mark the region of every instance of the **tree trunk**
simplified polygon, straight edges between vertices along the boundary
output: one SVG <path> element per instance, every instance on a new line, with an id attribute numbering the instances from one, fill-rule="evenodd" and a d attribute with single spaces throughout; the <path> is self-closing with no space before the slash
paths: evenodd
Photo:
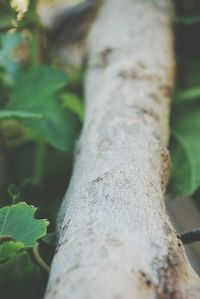
<path id="1" fill-rule="evenodd" d="M 164 195 L 168 179 L 170 164 L 169 154 L 166 148 L 169 135 L 169 117 L 170 99 L 174 81 L 173 35 L 171 28 L 173 9 L 169 0 L 104 0 L 98 16 L 90 32 L 88 40 L 88 65 L 85 85 L 86 117 L 84 127 L 76 151 L 74 171 L 69 188 L 61 208 L 60 219 L 61 225 L 58 244 L 51 271 L 45 299 L 166 299 L 200 299 L 200 281 L 187 260 L 183 246 L 169 220 L 165 210 Z"/>

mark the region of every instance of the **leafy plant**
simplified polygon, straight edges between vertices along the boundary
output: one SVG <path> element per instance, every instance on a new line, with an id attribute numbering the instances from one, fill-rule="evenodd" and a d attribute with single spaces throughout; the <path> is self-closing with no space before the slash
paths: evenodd
<path id="1" fill-rule="evenodd" d="M 24 249 L 22 243 L 10 241 L 11 242 L 6 242 L 0 246 L 0 253 L 4 255 L 0 262 L 0 283 L 1 293 L 4 297 L 9 299 L 16 298 L 36 298 L 40 296 L 40 292 L 42 277 L 41 272 L 39 267 L 33 263 L 30 255 L 28 251 Z"/>
<path id="2" fill-rule="evenodd" d="M 41 279 L 41 269 L 33 262 L 28 249 L 33 248 L 38 245 L 37 240 L 46 235 L 46 232 L 48 221 L 44 220 L 38 220 L 33 217 L 37 209 L 22 202 L 17 204 L 5 207 L 0 210 L 0 275 L 1 279 L 0 282 L 1 290 L 6 298 L 14 298 L 14 296 L 20 296 L 20 298 L 26 298 L 27 294 L 32 283 L 39 286 Z"/>
<path id="3" fill-rule="evenodd" d="M 172 109 L 172 123 L 171 127 L 172 135 L 170 147 L 172 158 L 172 174 L 171 178 L 170 191 L 176 194 L 189 196 L 193 196 L 200 188 L 200 104 L 200 71 L 199 51 L 195 41 L 200 31 L 200 25 L 199 18 L 196 14 L 199 10 L 199 1 L 177 1 L 179 12 L 183 22 L 178 22 L 176 45 L 178 55 L 178 66 L 177 87 L 174 98 Z M 187 24 L 190 19 L 189 26 Z"/>
<path id="4" fill-rule="evenodd" d="M 57 92 L 66 86 L 67 78 L 65 73 L 52 67 L 42 66 L 31 68 L 27 73 L 21 73 L 16 80 L 12 92 L 10 101 L 6 107 L 7 110 L 23 113 L 33 113 L 38 114 L 42 117 L 35 119 L 27 116 L 22 122 L 33 131 L 35 130 L 35 136 L 41 140 L 43 140 L 53 146 L 54 148 L 65 151 L 72 151 L 73 143 L 79 129 L 79 127 L 72 114 L 68 111 L 63 109 L 59 104 L 58 99 L 56 99 L 56 92 Z"/>
<path id="5" fill-rule="evenodd" d="M 49 265 L 53 254 L 55 242 L 55 221 L 58 207 L 66 189 L 71 171 L 73 148 L 83 120 L 83 105 L 81 101 L 80 83 L 77 79 L 80 75 L 77 70 L 67 73 L 55 65 L 52 53 L 48 50 L 48 35 L 41 26 L 37 14 L 37 1 L 27 1 L 27 8 L 22 12 L 14 1 L 2 1 L 0 15 L 0 165 L 0 177 L 1 181 L 0 192 L 0 281 L 1 296 L 8 299 L 21 298 L 41 298 L 44 291 Z M 37 211 L 37 219 L 33 216 Z"/>
<path id="6" fill-rule="evenodd" d="M 179 104 L 174 111 L 173 127 L 172 134 L 173 142 L 171 146 L 172 159 L 173 163 L 172 172 L 172 180 L 173 186 L 175 193 L 185 195 L 192 195 L 200 186 L 200 123 L 200 103 L 195 103 L 191 104 L 184 104 L 184 101 Z"/>
<path id="7" fill-rule="evenodd" d="M 46 229 L 49 221 L 43 220 L 38 220 L 34 219 L 34 215 L 36 211 L 35 207 L 25 204 L 27 203 L 20 202 L 20 203 L 2 208 L 0 211 L 0 241 L 5 238 L 9 238 L 12 240 L 23 243 L 24 247 L 32 247 L 37 246 L 37 240 L 46 235 Z"/>

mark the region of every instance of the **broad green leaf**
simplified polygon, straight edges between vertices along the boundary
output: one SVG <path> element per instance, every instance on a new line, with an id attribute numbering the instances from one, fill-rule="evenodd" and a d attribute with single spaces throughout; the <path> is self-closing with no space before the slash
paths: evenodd
<path id="1" fill-rule="evenodd" d="M 49 101 L 49 97 L 55 94 L 59 90 L 65 86 L 68 80 L 66 74 L 59 70 L 48 66 L 42 66 L 36 67 L 31 69 L 27 72 L 20 74 L 17 79 L 14 86 L 13 91 L 11 103 L 7 106 L 17 110 L 23 106 L 24 109 L 19 110 L 34 112 L 42 112 L 38 110 L 44 109 L 42 110 L 45 111 L 46 106 Z M 35 111 L 30 111 L 32 109 Z"/>
<path id="2" fill-rule="evenodd" d="M 200 104 L 195 103 L 189 106 L 185 105 L 182 107 L 177 108 L 174 112 L 174 117 L 173 121 L 172 130 L 173 141 L 171 145 L 172 161 L 172 186 L 175 192 L 175 193 L 189 196 L 193 194 L 200 186 L 200 115 Z"/>
<path id="3" fill-rule="evenodd" d="M 63 151 L 72 151 L 75 139 L 79 130 L 79 125 L 74 116 L 69 111 L 65 111 L 59 104 L 56 97 L 56 93 L 67 84 L 67 79 L 66 74 L 54 68 L 45 66 L 42 66 L 33 68 L 28 72 L 19 76 L 16 81 L 13 91 L 10 103 L 7 105 L 6 109 L 16 111 L 22 111 L 30 113 L 37 113 L 43 116 L 41 120 L 29 119 L 23 120 L 23 123 L 27 126 L 35 130 L 39 133 L 44 140 L 54 147 Z"/>
<path id="4" fill-rule="evenodd" d="M 41 281 L 41 270 L 33 263 L 29 254 L 27 251 L 19 251 L 14 254 L 8 259 L 4 262 L 0 263 L 0 281 L 1 299 L 13 299 L 17 298 L 24 299 L 28 299 L 26 298 L 33 299 L 38 298 L 38 291 L 40 287 Z"/>
<path id="5" fill-rule="evenodd" d="M 8 241 L 4 242 L 0 245 L 0 264 L 13 256 L 18 252 L 23 249 L 24 249 L 24 244 L 20 242 Z"/>
<path id="6" fill-rule="evenodd" d="M 37 209 L 34 207 L 29 205 L 24 202 L 21 202 L 15 205 L 5 207 L 0 209 L 0 238 L 7 236 L 11 237 L 15 241 L 23 243 L 25 247 L 32 247 L 37 245 L 37 240 L 44 236 L 46 234 L 46 230 L 48 225 L 48 221 L 44 219 L 40 220 L 34 218 L 34 215 Z"/>
<path id="7" fill-rule="evenodd" d="M 69 92 L 66 92 L 61 95 L 61 97 L 62 105 L 70 110 L 76 114 L 83 123 L 84 115 L 84 108 L 83 104 L 78 97 L 74 94 Z"/>

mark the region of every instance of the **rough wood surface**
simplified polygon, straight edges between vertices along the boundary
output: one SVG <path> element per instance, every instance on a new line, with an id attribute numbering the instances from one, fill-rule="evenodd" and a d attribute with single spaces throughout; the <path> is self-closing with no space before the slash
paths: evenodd
<path id="1" fill-rule="evenodd" d="M 85 85 L 86 117 L 83 130 L 77 146 L 73 176 L 60 212 L 60 231 L 58 244 L 51 271 L 45 299 L 200 299 L 200 281 L 187 261 L 182 244 L 178 239 L 165 211 L 164 195 L 168 180 L 170 165 L 169 153 L 166 148 L 169 135 L 169 118 L 170 100 L 174 78 L 173 38 L 171 27 L 173 11 L 170 1 L 166 0 L 104 0 L 101 9 L 88 37 L 88 66 Z"/>

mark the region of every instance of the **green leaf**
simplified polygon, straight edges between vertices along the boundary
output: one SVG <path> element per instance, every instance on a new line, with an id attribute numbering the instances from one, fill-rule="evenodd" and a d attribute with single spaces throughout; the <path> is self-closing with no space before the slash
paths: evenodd
<path id="1" fill-rule="evenodd" d="M 17 79 L 14 86 L 11 102 L 8 106 L 16 109 L 17 110 L 23 106 L 23 111 L 28 111 L 31 109 L 37 110 L 35 112 L 42 112 L 38 110 L 43 109 L 45 112 L 46 105 L 50 100 L 48 98 L 56 93 L 59 90 L 65 86 L 68 80 L 67 75 L 63 72 L 57 69 L 47 66 L 41 66 L 39 67 L 35 67 L 31 69 L 27 72 L 20 74 Z"/>
<path id="2" fill-rule="evenodd" d="M 15 205 L 5 207 L 0 209 L 0 238 L 8 236 L 14 240 L 18 242 L 22 242 L 25 247 L 33 247 L 37 245 L 37 240 L 44 236 L 46 234 L 46 230 L 48 225 L 48 221 L 43 219 L 43 220 L 34 219 L 34 215 L 37 209 L 34 207 L 29 205 L 24 202 L 22 202 Z"/>
<path id="3" fill-rule="evenodd" d="M 38 298 L 38 291 L 40 287 L 41 281 L 41 272 L 39 268 L 33 263 L 29 254 L 27 251 L 16 251 L 14 255 L 14 253 L 4 262 L 0 263 L 0 278 L 1 276 L 0 282 L 1 298 L 12 299 L 17 298 L 24 299 L 28 298 L 33 299 Z M 15 247 L 17 246 L 15 243 Z M 14 251 L 14 246 L 13 249 Z"/>
<path id="4" fill-rule="evenodd" d="M 10 103 L 5 107 L 10 111 L 21 111 L 31 113 L 36 113 L 42 115 L 42 119 L 39 120 L 31 119 L 22 120 L 26 126 L 31 128 L 41 135 L 40 139 L 43 138 L 48 143 L 54 147 L 63 151 L 72 151 L 75 139 L 79 130 L 79 125 L 75 118 L 69 111 L 65 111 L 59 104 L 56 97 L 56 93 L 67 84 L 67 79 L 66 74 L 54 68 L 45 66 L 41 66 L 33 68 L 28 72 L 19 76 L 16 81 L 13 91 Z"/>
<path id="5" fill-rule="evenodd" d="M 66 92 L 61 95 L 62 106 L 66 108 L 67 108 L 73 112 L 78 116 L 81 121 L 82 122 L 83 122 L 84 116 L 84 108 L 83 104 L 78 97 L 74 94 L 69 92 Z"/>
<path id="6" fill-rule="evenodd" d="M 172 130 L 173 142 L 171 143 L 172 165 L 172 187 L 177 195 L 178 194 L 190 196 L 200 187 L 200 104 L 195 103 L 189 106 L 185 105 L 182 107 L 177 108 L 174 112 L 174 117 L 173 121 Z"/>
<path id="7" fill-rule="evenodd" d="M 24 244 L 20 242 L 8 241 L 4 242 L 0 245 L 0 264 L 8 259 L 12 257 L 19 251 L 23 249 L 24 249 Z"/>

